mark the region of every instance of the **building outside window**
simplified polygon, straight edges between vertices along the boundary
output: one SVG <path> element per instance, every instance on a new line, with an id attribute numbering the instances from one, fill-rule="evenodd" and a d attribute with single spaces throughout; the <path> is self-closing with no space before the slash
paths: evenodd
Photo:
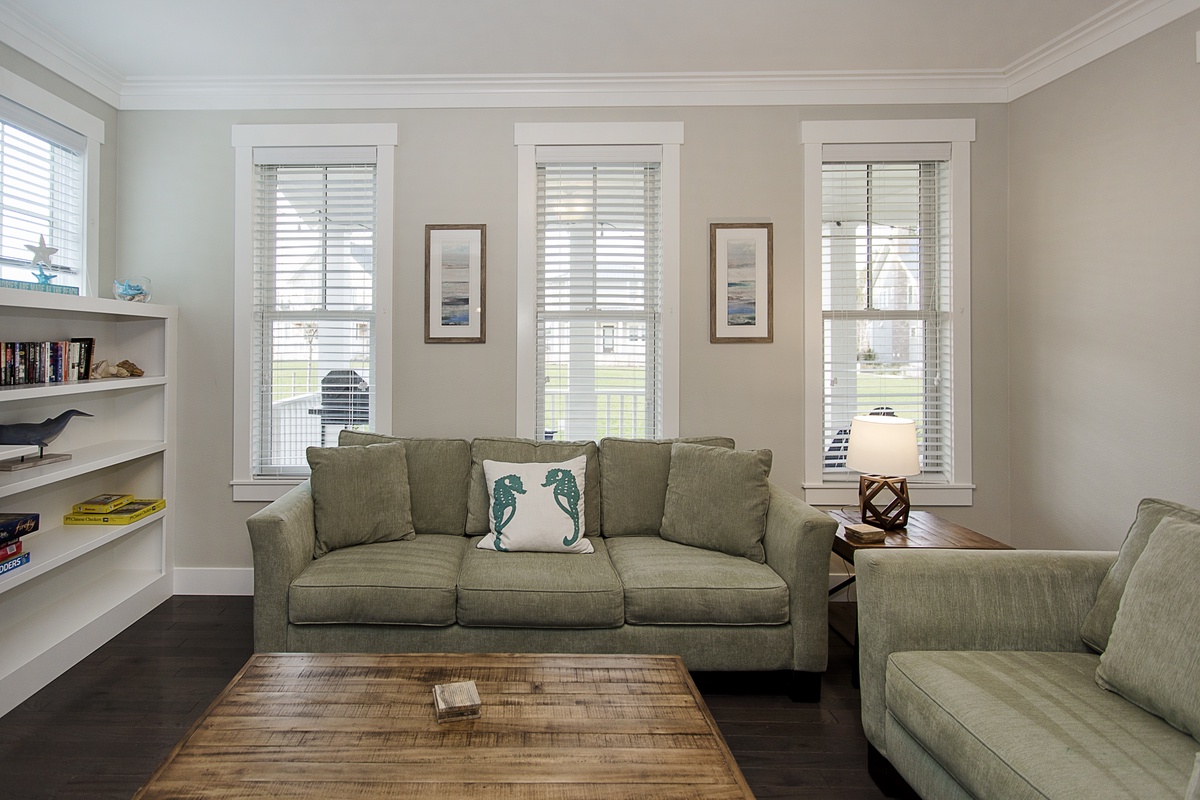
<path id="1" fill-rule="evenodd" d="M 518 435 L 549 439 L 598 439 L 608 436 L 651 438 L 672 435 L 677 428 L 678 141 L 652 145 L 612 142 L 622 126 L 518 126 L 518 144 L 522 149 L 521 242 L 519 246 L 519 318 L 524 320 L 519 345 Z M 681 140 L 679 125 L 651 126 L 655 136 Z M 597 135 L 600 144 L 587 143 L 589 135 Z M 647 141 L 633 132 L 634 141 Z"/>
<path id="2" fill-rule="evenodd" d="M 844 466 L 851 418 L 859 414 L 893 414 L 917 421 L 921 471 L 909 483 L 941 492 L 936 502 L 947 504 L 969 503 L 970 482 L 969 231 L 969 143 L 974 125 L 950 119 L 938 134 L 969 139 L 924 140 L 939 121 L 904 123 L 805 123 L 806 179 L 814 179 L 819 189 L 819 220 L 810 216 L 808 229 L 819 244 L 819 259 L 810 247 L 807 277 L 806 321 L 820 348 L 819 358 L 806 365 L 806 398 L 811 403 L 805 425 L 812 444 L 806 463 L 806 491 L 810 502 L 845 502 L 858 477 Z M 863 141 L 890 132 L 902 134 L 899 140 Z"/>
<path id="3" fill-rule="evenodd" d="M 244 436 L 235 469 L 235 496 L 270 490 L 270 482 L 294 483 L 308 476 L 307 446 L 335 446 L 339 429 L 387 430 L 390 376 L 390 240 L 391 145 L 349 143 L 357 140 L 388 139 L 387 131 L 373 131 L 367 126 L 238 126 L 234 131 L 240 154 L 239 231 L 239 277 L 250 288 L 238 313 L 237 351 L 246 358 L 238 371 L 239 437 Z M 253 141 L 291 141 L 282 129 L 298 127 L 317 142 L 331 139 L 345 144 L 253 145 Z"/>

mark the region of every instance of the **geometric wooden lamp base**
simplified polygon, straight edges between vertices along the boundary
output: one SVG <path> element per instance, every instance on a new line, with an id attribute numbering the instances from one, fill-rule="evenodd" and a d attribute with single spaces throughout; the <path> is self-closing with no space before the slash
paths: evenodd
<path id="1" fill-rule="evenodd" d="M 863 522 L 887 530 L 901 529 L 907 525 L 910 508 L 910 503 L 906 478 L 862 474 L 860 478 L 860 505 Z M 881 511 L 878 506 L 890 496 L 877 497 L 886 489 L 893 498 Z"/>

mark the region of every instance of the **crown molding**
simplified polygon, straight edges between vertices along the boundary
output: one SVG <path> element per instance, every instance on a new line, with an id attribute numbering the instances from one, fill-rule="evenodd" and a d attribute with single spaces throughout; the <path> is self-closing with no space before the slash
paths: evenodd
<path id="1" fill-rule="evenodd" d="M 121 110 L 463 108 L 548 107 L 816 105 L 1006 102 L 1008 92 L 1001 71 L 948 71 L 869 72 L 829 72 L 589 74 L 585 75 L 345 76 L 215 78 L 192 79 L 130 78 L 122 87 Z"/>
<path id="2" fill-rule="evenodd" d="M 61 35 L 24 9 L 5 0 L 0 0 L 0 41 L 108 104 L 120 109 L 123 81 L 121 75 L 106 65 L 102 60 L 74 42 L 66 42 Z"/>
<path id="3" fill-rule="evenodd" d="M 94 55 L 57 34 L 37 18 L 7 0 L 0 0 L 0 41 L 120 110 L 189 110 L 445 108 L 676 106 L 849 105 L 1005 103 L 1027 94 L 1200 7 L 1200 0 L 1122 0 L 1046 45 L 999 70 L 745 72 L 395 76 L 198 77 L 122 76 Z"/>
<path id="4" fill-rule="evenodd" d="M 1200 0 L 1137 0 L 1131 3 L 1118 3 L 1008 66 L 1003 72 L 1008 86 L 1009 101 L 1014 100 L 1054 81 L 1200 8 Z"/>

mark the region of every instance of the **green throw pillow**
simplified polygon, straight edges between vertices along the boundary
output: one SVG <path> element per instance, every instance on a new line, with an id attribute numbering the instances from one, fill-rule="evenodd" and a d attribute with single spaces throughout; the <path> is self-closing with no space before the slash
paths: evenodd
<path id="1" fill-rule="evenodd" d="M 306 452 L 311 471 L 310 480 L 316 531 L 314 557 L 319 557 L 335 549 L 361 544 L 412 539 L 415 535 L 411 514 L 405 446 L 401 443 L 326 448 L 309 447 Z"/>
<path id="2" fill-rule="evenodd" d="M 599 453 L 601 496 L 601 523 L 605 537 L 628 535 L 659 535 L 663 514 L 671 460 L 671 447 L 675 441 L 733 449 L 735 440 L 723 437 L 654 440 L 610 438 L 600 440 Z"/>
<path id="3" fill-rule="evenodd" d="M 584 536 L 586 529 L 584 510 L 586 456 L 582 455 L 563 463 L 510 463 L 485 460 L 483 466 L 488 488 L 491 523 L 489 533 L 476 543 L 479 549 L 512 552 L 524 551 L 574 553 L 594 553 L 594 546 Z"/>
<path id="4" fill-rule="evenodd" d="M 723 448 L 684 443 L 673 443 L 671 451 L 671 459 L 661 532 L 662 539 L 747 558 L 765 564 L 765 554 L 762 544 L 770 498 L 769 476 L 772 460 L 771 450 L 736 451 Z"/>
<path id="5" fill-rule="evenodd" d="M 465 534 L 467 497 L 471 465 L 471 444 L 465 439 L 392 437 L 372 432 L 364 432 L 342 429 L 339 434 L 339 446 L 402 442 L 404 444 L 408 469 L 412 519 L 415 530 L 421 534 L 430 533 L 461 535 Z"/>
<path id="6" fill-rule="evenodd" d="M 1135 520 L 1130 528 L 1116 560 L 1101 583 L 1094 605 L 1081 626 L 1081 638 L 1098 653 L 1105 650 L 1128 578 L 1151 533 L 1165 516 L 1174 516 L 1200 524 L 1200 511 L 1167 501 L 1147 497 L 1139 503 Z"/>
<path id="7" fill-rule="evenodd" d="M 1200 524 L 1168 516 L 1155 528 L 1131 571 L 1105 652 L 1101 656 L 1095 679 L 1104 688 L 1114 692 L 1200 740 L 1200 583 L 1195 579 L 1200 572 Z"/>

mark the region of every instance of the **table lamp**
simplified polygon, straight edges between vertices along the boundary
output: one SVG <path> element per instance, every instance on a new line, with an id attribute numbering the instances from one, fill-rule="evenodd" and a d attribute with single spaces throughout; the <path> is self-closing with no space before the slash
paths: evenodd
<path id="1" fill-rule="evenodd" d="M 907 525 L 910 505 L 906 476 L 919 474 L 920 468 L 915 424 L 913 420 L 887 415 L 857 415 L 852 420 L 845 466 L 861 473 L 859 494 L 862 522 L 887 530 L 902 528 Z M 886 490 L 894 497 L 882 511 L 878 508 L 876 497 Z"/>

